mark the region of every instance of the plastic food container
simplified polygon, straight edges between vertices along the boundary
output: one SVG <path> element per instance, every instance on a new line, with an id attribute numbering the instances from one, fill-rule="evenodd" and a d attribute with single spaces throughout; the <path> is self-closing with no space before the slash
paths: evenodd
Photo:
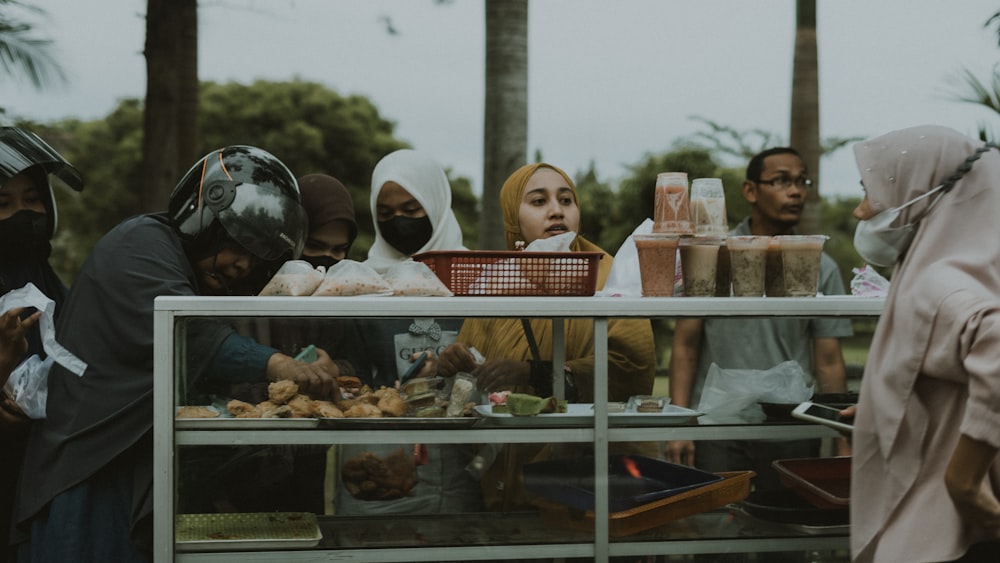
<path id="1" fill-rule="evenodd" d="M 776 469 L 783 484 L 791 488 L 803 498 L 819 508 L 833 508 L 849 506 L 850 500 L 851 468 L 851 456 L 840 457 L 788 459 L 772 461 L 772 465 Z"/>

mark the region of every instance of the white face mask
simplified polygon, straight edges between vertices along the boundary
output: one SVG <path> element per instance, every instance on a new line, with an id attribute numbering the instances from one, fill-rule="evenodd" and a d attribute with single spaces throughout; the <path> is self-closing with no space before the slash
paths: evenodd
<path id="1" fill-rule="evenodd" d="M 902 210 L 942 189 L 942 185 L 898 207 L 885 210 L 866 220 L 859 221 L 854 236 L 854 245 L 858 253 L 867 263 L 881 267 L 888 267 L 894 265 L 909 247 L 915 234 L 918 222 L 939 200 L 940 196 L 931 203 L 926 212 L 913 222 L 897 227 L 891 226 L 898 218 Z"/>

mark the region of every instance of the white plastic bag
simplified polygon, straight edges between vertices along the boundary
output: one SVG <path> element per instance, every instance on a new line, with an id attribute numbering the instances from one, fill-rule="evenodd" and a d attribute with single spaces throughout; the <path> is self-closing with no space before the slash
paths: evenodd
<path id="1" fill-rule="evenodd" d="M 630 297 L 642 297 L 641 277 L 638 260 L 638 256 L 633 237 L 636 234 L 646 234 L 651 233 L 654 222 L 647 218 L 627 237 L 615 255 L 613 263 L 603 289 L 595 294 L 599 296 Z"/>
<path id="2" fill-rule="evenodd" d="M 525 251 L 534 252 L 568 252 L 571 250 L 570 246 L 577 236 L 577 232 L 569 232 L 547 238 L 540 238 L 533 241 L 524 248 Z"/>
<path id="3" fill-rule="evenodd" d="M 733 369 L 723 369 L 713 362 L 710 366 L 697 410 L 705 415 L 700 419 L 702 423 L 761 423 L 765 417 L 760 402 L 793 404 L 807 400 L 813 395 L 813 388 L 806 385 L 806 376 L 801 366 L 795 360 L 789 360 L 767 370 Z"/>
<path id="4" fill-rule="evenodd" d="M 44 419 L 46 414 L 47 390 L 48 373 L 54 361 L 51 356 L 42 361 L 37 355 L 32 355 L 18 366 L 11 374 L 3 389 L 14 399 L 16 404 L 26 416 L 32 419 Z"/>
<path id="5" fill-rule="evenodd" d="M 55 303 L 33 284 L 29 283 L 23 287 L 9 292 L 0 298 L 0 315 L 13 309 L 30 307 L 42 312 L 38 325 L 47 360 L 43 361 L 36 355 L 30 357 L 19 365 L 12 373 L 4 388 L 14 399 L 19 408 L 29 417 L 37 419 L 44 418 L 47 395 L 47 377 L 52 364 L 58 363 L 77 376 L 82 376 L 88 365 L 56 342 L 55 338 L 54 319 Z"/>

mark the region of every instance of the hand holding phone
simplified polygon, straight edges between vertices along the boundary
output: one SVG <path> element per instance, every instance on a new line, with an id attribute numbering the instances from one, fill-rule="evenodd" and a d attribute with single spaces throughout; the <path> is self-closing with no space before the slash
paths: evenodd
<path id="1" fill-rule="evenodd" d="M 793 417 L 825 425 L 835 429 L 842 433 L 849 434 L 853 432 L 853 425 L 847 422 L 840 414 L 840 409 L 820 404 L 805 401 L 793 409 L 792 414 Z"/>

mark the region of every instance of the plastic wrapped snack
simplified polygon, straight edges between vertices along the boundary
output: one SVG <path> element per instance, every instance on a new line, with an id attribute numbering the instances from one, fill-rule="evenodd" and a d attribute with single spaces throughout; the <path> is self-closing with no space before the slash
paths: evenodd
<path id="1" fill-rule="evenodd" d="M 444 285 L 433 271 L 425 263 L 407 260 L 398 263 L 389 268 L 383 276 L 393 291 L 393 295 L 402 296 L 437 296 L 450 297 L 454 294 Z"/>
<path id="2" fill-rule="evenodd" d="M 323 279 L 323 272 L 315 268 L 308 262 L 301 260 L 293 260 L 285 262 L 259 294 L 261 296 L 305 296 L 312 295 Z"/>
<path id="3" fill-rule="evenodd" d="M 526 277 L 520 266 L 512 260 L 500 260 L 483 268 L 480 274 L 469 286 L 469 295 L 520 295 L 534 293 L 539 291 L 538 286 Z"/>
<path id="4" fill-rule="evenodd" d="M 314 296 L 346 296 L 369 295 L 392 295 L 392 289 L 386 280 L 381 277 L 373 268 L 357 261 L 345 259 L 328 269 L 324 275 L 322 281 L 312 294 Z"/>

